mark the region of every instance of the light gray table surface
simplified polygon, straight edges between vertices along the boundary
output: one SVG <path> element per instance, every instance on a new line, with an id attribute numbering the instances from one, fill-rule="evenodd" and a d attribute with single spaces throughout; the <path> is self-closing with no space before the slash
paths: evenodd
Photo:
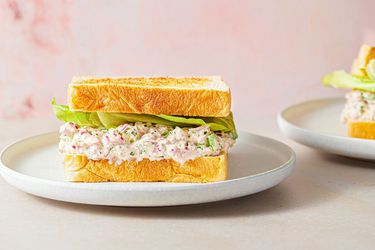
<path id="1" fill-rule="evenodd" d="M 239 129 L 275 138 L 291 146 L 297 152 L 297 166 L 290 177 L 274 188 L 248 197 L 214 203 L 188 206 L 157 208 L 141 208 L 109 207 L 73 204 L 39 198 L 22 192 L 9 185 L 0 177 L 0 249 L 193 249 L 375 249 L 375 163 L 344 158 L 319 152 L 297 144 L 282 136 L 277 128 L 275 119 L 252 119 L 237 121 Z M 0 121 L 0 148 L 18 138 L 43 132 L 57 130 L 58 123 L 52 119 L 34 119 L 21 121 Z"/>

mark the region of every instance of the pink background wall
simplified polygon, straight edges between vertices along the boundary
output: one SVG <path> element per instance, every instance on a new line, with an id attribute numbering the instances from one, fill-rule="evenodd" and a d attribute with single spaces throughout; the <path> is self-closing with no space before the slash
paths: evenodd
<path id="1" fill-rule="evenodd" d="M 50 103 L 52 97 L 57 97 L 59 102 L 65 102 L 67 84 L 73 75 L 204 75 L 221 74 L 231 87 L 233 96 L 233 109 L 237 115 L 267 116 L 274 115 L 286 105 L 310 98 L 340 94 L 337 90 L 326 89 L 319 85 L 320 76 L 333 69 L 348 68 L 360 45 L 364 42 L 375 44 L 375 0 L 356 1 L 332 0 L 239 1 L 201 0 L 174 1 L 170 0 L 148 1 L 88 1 L 0 0 L 0 117 L 7 119 L 26 117 L 51 116 Z"/>

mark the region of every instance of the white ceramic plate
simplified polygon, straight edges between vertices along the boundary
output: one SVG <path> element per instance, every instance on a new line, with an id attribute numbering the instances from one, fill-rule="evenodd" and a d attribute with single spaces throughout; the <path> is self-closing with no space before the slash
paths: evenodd
<path id="1" fill-rule="evenodd" d="M 363 139 L 351 138 L 346 135 L 346 126 L 339 119 L 345 103 L 345 98 L 329 98 L 310 101 L 291 106 L 280 113 L 278 117 L 278 124 L 281 131 L 287 136 L 293 140 L 302 144 L 331 153 L 344 156 L 369 160 L 375 160 L 375 141 Z"/>
<path id="2" fill-rule="evenodd" d="M 217 201 L 239 197 L 255 193 L 277 185 L 291 173 L 295 162 L 295 153 L 286 145 L 272 139 L 243 132 L 239 134 L 239 139 L 229 156 L 229 179 L 222 182 L 203 184 L 165 183 L 74 183 L 64 182 L 63 175 L 62 157 L 58 153 L 58 133 L 50 133 L 32 137 L 19 141 L 7 147 L 2 153 L 0 171 L 4 179 L 10 184 L 26 192 L 39 196 L 52 199 L 70 202 L 101 205 L 128 206 L 166 206 L 192 204 Z"/>

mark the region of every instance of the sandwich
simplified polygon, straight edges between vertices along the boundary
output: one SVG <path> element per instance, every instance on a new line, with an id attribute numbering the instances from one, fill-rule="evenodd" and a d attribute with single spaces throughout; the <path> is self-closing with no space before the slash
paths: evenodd
<path id="1" fill-rule="evenodd" d="M 65 179 L 72 182 L 181 182 L 200 183 L 221 181 L 227 179 L 227 153 L 238 138 L 231 110 L 231 96 L 229 87 L 220 77 L 213 76 L 209 77 L 135 77 L 113 78 L 75 77 L 68 86 L 68 105 L 61 105 L 52 100 L 52 107 L 56 117 L 65 123 L 60 127 L 59 151 L 63 156 Z"/>
<path id="2" fill-rule="evenodd" d="M 358 138 L 371 139 L 375 139 L 375 47 L 366 45 L 363 45 L 360 49 L 359 53 L 356 59 L 354 59 L 350 74 L 342 70 L 327 74 L 322 80 L 323 84 L 331 87 L 352 89 L 346 95 L 346 103 L 341 116 L 342 121 L 347 125 L 348 136 Z"/>

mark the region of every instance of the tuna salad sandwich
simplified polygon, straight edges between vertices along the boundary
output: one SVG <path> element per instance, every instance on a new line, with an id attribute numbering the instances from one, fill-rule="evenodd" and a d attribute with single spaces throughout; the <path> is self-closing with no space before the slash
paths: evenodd
<path id="1" fill-rule="evenodd" d="M 64 155 L 65 180 L 75 182 L 213 182 L 225 180 L 227 176 L 227 152 L 234 145 L 237 135 L 231 111 L 231 97 L 229 88 L 220 77 L 143 77 L 109 78 L 78 77 L 73 79 L 68 88 L 68 105 L 58 105 L 54 99 L 52 105 L 56 117 L 65 123 L 60 127 L 59 152 Z"/>
<path id="2" fill-rule="evenodd" d="M 348 125 L 348 135 L 352 137 L 370 139 L 375 139 L 375 47 L 364 45 L 360 49 L 358 56 L 354 61 L 352 65 L 351 73 L 347 73 L 342 70 L 331 73 L 325 76 L 322 81 L 327 86 L 352 89 L 350 90 L 352 91 L 346 94 L 346 104 L 342 113 L 342 121 Z"/>

